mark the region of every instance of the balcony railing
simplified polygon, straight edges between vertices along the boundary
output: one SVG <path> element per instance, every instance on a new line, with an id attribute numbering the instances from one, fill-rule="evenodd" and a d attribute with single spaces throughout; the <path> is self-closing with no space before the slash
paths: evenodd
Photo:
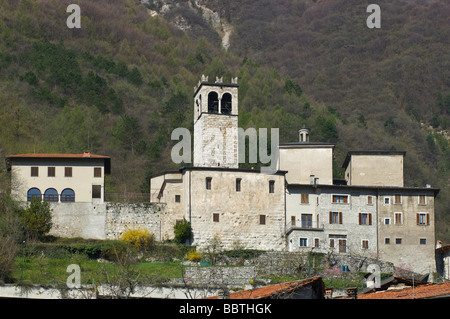
<path id="1" fill-rule="evenodd" d="M 307 225 L 300 223 L 300 224 L 289 222 L 285 227 L 285 232 L 288 233 L 293 230 L 308 230 L 323 231 L 324 229 L 324 224 L 322 224 L 316 225 L 318 224 Z"/>

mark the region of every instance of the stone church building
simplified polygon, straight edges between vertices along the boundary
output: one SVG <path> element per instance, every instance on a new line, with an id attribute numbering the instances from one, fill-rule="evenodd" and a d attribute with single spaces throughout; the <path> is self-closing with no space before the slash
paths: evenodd
<path id="1" fill-rule="evenodd" d="M 222 79 L 216 79 L 216 83 L 211 83 L 203 76 L 194 92 L 194 159 L 192 167 L 186 167 L 150 176 L 150 202 L 165 203 L 165 213 L 161 221 L 161 239 L 173 239 L 173 226 L 184 219 L 190 222 L 193 232 L 192 244 L 201 247 L 207 245 L 214 238 L 219 238 L 224 247 L 230 249 L 237 246 L 252 249 L 348 253 L 360 256 L 375 257 L 398 264 L 410 265 L 416 272 L 423 273 L 435 270 L 435 229 L 434 202 L 439 190 L 428 186 L 420 188 L 404 187 L 404 162 L 406 153 L 401 151 L 349 151 L 343 165 L 346 180 L 333 180 L 333 153 L 335 145 L 330 143 L 315 143 L 310 141 L 308 129 L 300 129 L 298 142 L 279 144 L 276 157 L 277 171 L 269 173 L 259 169 L 239 169 L 238 120 L 238 88 L 237 79 L 233 79 L 231 84 L 222 83 Z M 217 138 L 210 132 L 220 132 L 221 138 Z"/>

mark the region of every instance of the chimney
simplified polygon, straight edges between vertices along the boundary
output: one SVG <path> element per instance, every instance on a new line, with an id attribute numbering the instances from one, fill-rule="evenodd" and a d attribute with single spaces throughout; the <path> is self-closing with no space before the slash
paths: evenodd
<path id="1" fill-rule="evenodd" d="M 307 129 L 304 127 L 298 131 L 299 135 L 299 142 L 302 143 L 309 143 L 309 129 Z"/>
<path id="2" fill-rule="evenodd" d="M 91 155 L 90 151 L 84 151 L 83 153 L 83 157 L 89 157 L 87 158 L 91 157 Z"/>

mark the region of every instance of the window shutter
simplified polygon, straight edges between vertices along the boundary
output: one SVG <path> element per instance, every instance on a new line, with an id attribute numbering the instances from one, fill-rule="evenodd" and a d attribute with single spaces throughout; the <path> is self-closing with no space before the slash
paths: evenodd
<path id="1" fill-rule="evenodd" d="M 427 225 L 430 225 L 430 214 L 427 213 L 426 215 Z"/>
<path id="2" fill-rule="evenodd" d="M 329 215 L 329 223 L 332 224 L 332 213 L 330 210 Z"/>
<path id="3" fill-rule="evenodd" d="M 348 203 L 348 196 L 343 196 L 343 203 Z"/>
<path id="4" fill-rule="evenodd" d="M 369 218 L 369 225 L 372 225 L 372 214 L 368 214 Z"/>
<path id="5" fill-rule="evenodd" d="M 363 214 L 359 213 L 359 225 L 363 224 L 362 223 L 362 215 Z"/>
<path id="6" fill-rule="evenodd" d="M 342 224 L 342 212 L 339 212 L 339 224 Z"/>
<path id="7" fill-rule="evenodd" d="M 417 213 L 416 216 L 416 222 L 418 226 L 420 223 L 420 214 Z"/>

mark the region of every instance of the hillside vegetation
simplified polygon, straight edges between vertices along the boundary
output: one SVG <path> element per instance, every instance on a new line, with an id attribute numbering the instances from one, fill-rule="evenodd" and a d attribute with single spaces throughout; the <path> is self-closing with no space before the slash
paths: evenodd
<path id="1" fill-rule="evenodd" d="M 244 128 L 253 127 L 280 128 L 280 142 L 297 141 L 297 130 L 305 125 L 311 129 L 311 140 L 337 143 L 335 155 L 335 178 L 343 178 L 341 165 L 348 149 L 394 149 L 407 151 L 405 177 L 407 186 L 423 186 L 427 184 L 441 188 L 436 205 L 438 238 L 450 243 L 449 191 L 450 151 L 447 130 L 450 125 L 449 24 L 450 4 L 444 1 L 377 1 L 382 9 L 382 29 L 367 29 L 366 2 L 344 0 L 238 1 L 220 0 L 186 1 L 145 1 L 145 6 L 134 0 L 114 1 L 77 1 L 81 8 L 81 29 L 68 29 L 66 7 L 74 1 L 30 0 L 0 0 L 0 161 L 10 154 L 34 152 L 79 152 L 85 151 L 112 156 L 112 174 L 107 180 L 107 192 L 148 192 L 148 174 L 178 167 L 170 160 L 172 130 L 178 126 L 192 129 L 193 89 L 203 73 L 211 79 L 222 75 L 225 82 L 236 76 L 239 80 L 239 125 Z M 222 34 L 212 20 L 205 19 L 205 7 L 218 15 L 223 22 L 232 27 L 228 51 L 222 47 Z M 8 175 L 0 171 L 0 187 L 6 188 Z"/>

